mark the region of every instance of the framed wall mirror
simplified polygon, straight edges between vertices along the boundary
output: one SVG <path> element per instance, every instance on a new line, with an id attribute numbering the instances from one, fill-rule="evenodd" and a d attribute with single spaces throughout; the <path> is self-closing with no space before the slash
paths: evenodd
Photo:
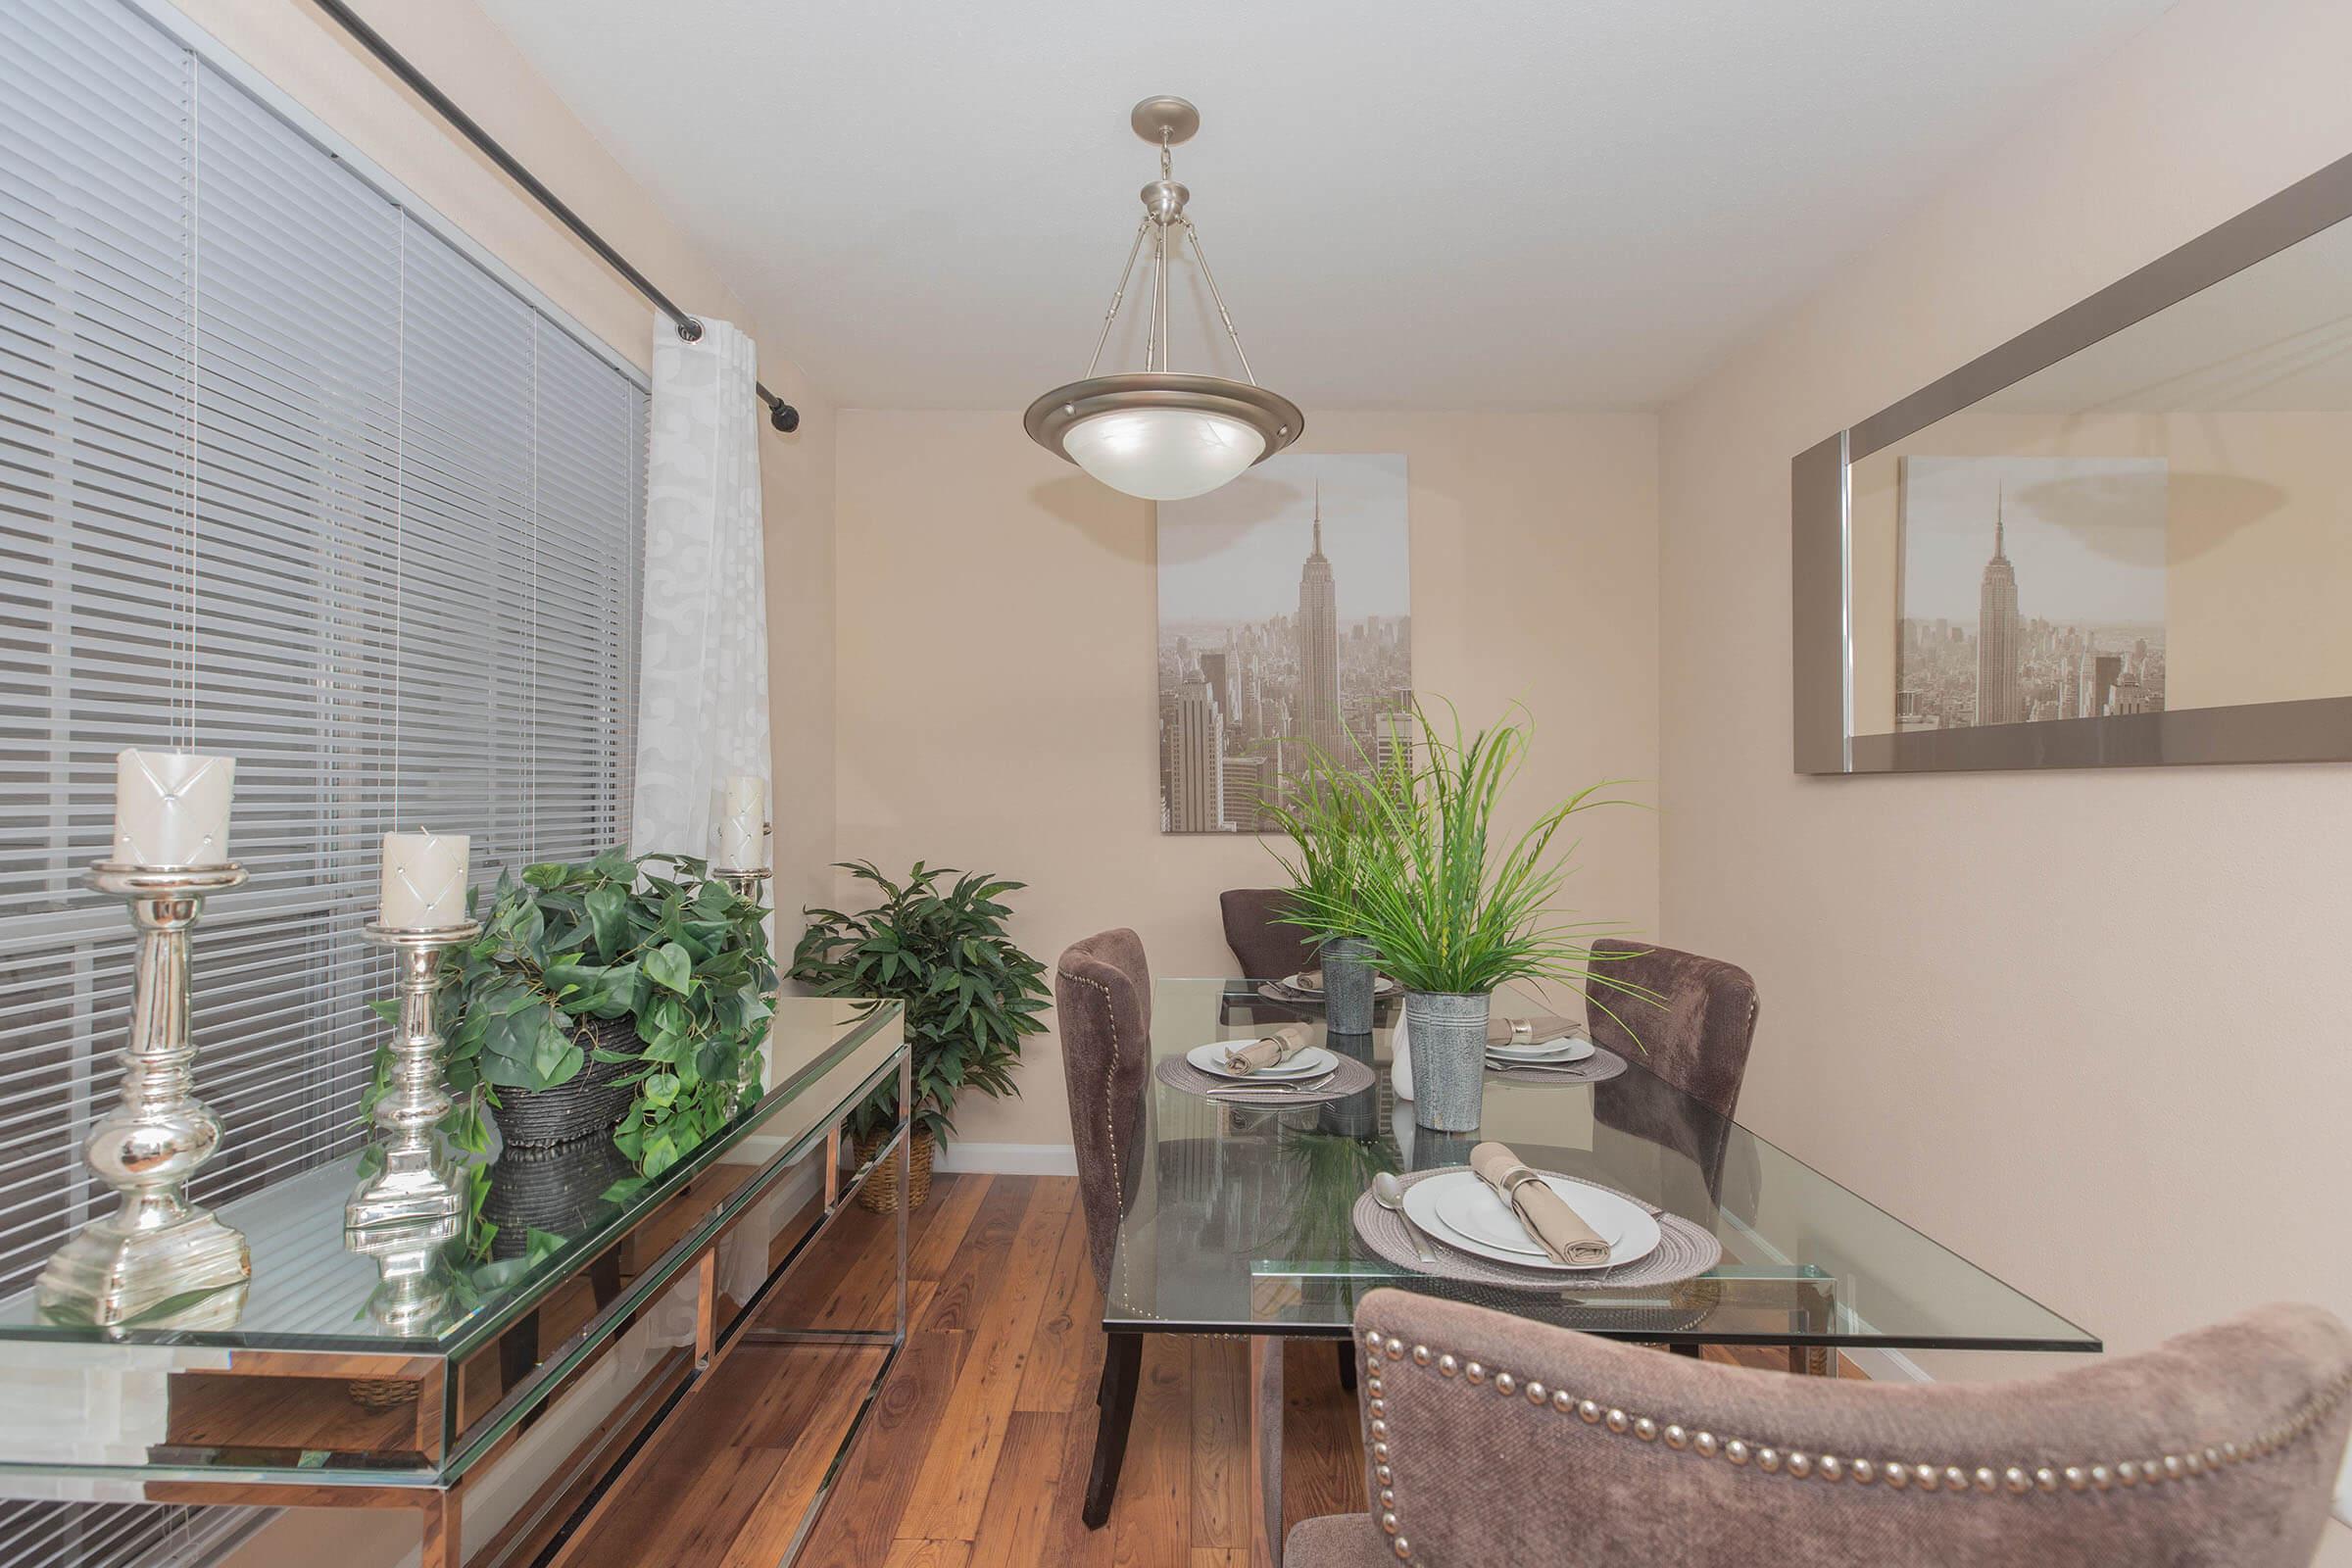
<path id="1" fill-rule="evenodd" d="M 2344 159 L 1796 458 L 1792 463 L 1794 763 L 1800 773 L 1841 773 L 2352 760 L 2352 158 Z"/>

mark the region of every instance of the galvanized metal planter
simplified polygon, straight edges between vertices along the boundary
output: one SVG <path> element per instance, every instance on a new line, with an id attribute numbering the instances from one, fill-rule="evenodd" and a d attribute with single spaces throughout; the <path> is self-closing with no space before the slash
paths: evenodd
<path id="1" fill-rule="evenodd" d="M 1333 1034 L 1367 1035 L 1373 1029 L 1375 974 L 1372 946 L 1360 938 L 1339 937 L 1328 940 L 1319 952 L 1328 1028 Z"/>
<path id="2" fill-rule="evenodd" d="M 1408 992 L 1404 1001 L 1416 1125 L 1440 1131 L 1462 1132 L 1476 1129 L 1482 1120 L 1486 1030 L 1491 1002 L 1491 994 L 1450 994 Z"/>

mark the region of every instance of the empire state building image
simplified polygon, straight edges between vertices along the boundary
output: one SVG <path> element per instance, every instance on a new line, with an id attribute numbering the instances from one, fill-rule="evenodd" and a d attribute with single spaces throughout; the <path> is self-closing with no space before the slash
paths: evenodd
<path id="1" fill-rule="evenodd" d="M 1982 725 L 2024 722 L 2029 716 L 2022 702 L 2020 618 L 2016 570 L 2006 555 L 2005 485 L 1996 504 L 1996 525 L 1993 553 L 1984 569 L 1980 592 L 1976 723 Z"/>
<path id="2" fill-rule="evenodd" d="M 1161 830 L 1172 833 L 1253 833 L 1277 827 L 1279 808 L 1323 755 L 1349 768 L 1403 756 L 1412 686 L 1405 465 L 1398 455 L 1285 453 L 1215 493 L 1160 507 L 1157 519 L 1159 809 Z"/>
<path id="3" fill-rule="evenodd" d="M 1340 650 L 1336 586 L 1332 566 L 1323 550 L 1320 495 L 1318 487 L 1312 528 L 1312 548 L 1300 569 L 1297 622 L 1300 704 L 1299 722 L 1305 738 L 1326 757 L 1346 758 L 1347 752 L 1340 703 Z"/>

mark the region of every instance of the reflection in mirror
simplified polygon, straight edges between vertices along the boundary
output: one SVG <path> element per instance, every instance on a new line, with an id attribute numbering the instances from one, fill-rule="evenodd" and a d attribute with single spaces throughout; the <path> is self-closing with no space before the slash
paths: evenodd
<path id="1" fill-rule="evenodd" d="M 2337 223 L 1853 464 L 1848 473 L 1852 734 L 1874 735 L 2160 712 L 2352 695 L 2352 222 Z"/>

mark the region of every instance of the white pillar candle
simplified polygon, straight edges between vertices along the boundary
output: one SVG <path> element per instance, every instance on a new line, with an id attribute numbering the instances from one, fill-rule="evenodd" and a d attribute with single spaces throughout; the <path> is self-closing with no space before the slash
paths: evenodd
<path id="1" fill-rule="evenodd" d="M 204 866 L 227 863 L 234 759 L 127 749 L 119 754 L 113 861 L 141 866 Z"/>
<path id="2" fill-rule="evenodd" d="M 754 870 L 765 868 L 764 840 L 766 780 L 754 776 L 732 776 L 723 780 L 716 863 L 719 868 L 734 870 Z"/>
<path id="3" fill-rule="evenodd" d="M 380 924 L 392 929 L 439 929 L 463 924 L 467 918 L 466 906 L 469 839 L 463 835 L 439 835 L 428 832 L 388 833 L 383 842 Z"/>

